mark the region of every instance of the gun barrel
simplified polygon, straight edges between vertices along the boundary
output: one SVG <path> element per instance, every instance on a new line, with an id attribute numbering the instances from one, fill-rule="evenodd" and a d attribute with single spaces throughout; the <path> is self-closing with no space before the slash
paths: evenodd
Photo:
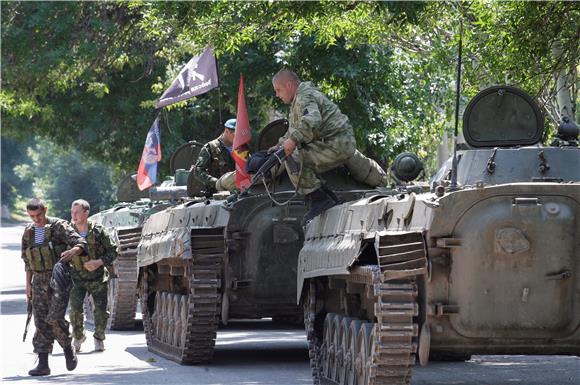
<path id="1" fill-rule="evenodd" d="M 29 325 L 31 320 L 33 311 L 32 308 L 32 301 L 28 301 L 27 308 L 27 318 L 23 335 L 23 342 L 25 342 L 28 330 Z"/>
<path id="2" fill-rule="evenodd" d="M 173 186 L 171 187 L 153 187 L 149 190 L 150 192 L 150 200 L 176 200 L 181 199 L 187 197 L 187 186 Z"/>

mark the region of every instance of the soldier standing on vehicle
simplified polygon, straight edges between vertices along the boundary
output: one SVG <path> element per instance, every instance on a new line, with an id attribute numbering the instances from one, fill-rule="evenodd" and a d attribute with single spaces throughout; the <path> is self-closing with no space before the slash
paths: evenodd
<path id="1" fill-rule="evenodd" d="M 300 172 L 291 171 L 287 166 L 288 174 L 298 193 L 305 196 L 310 208 L 303 218 L 305 223 L 337 204 L 336 195 L 325 186 L 317 175 L 346 163 L 356 180 L 369 183 L 365 179 L 372 173 L 376 178 L 375 186 L 386 184 L 386 174 L 377 163 L 366 157 L 356 150 L 356 141 L 351 123 L 335 104 L 309 82 L 302 82 L 294 72 L 284 68 L 274 75 L 272 81 L 276 96 L 290 106 L 288 130 L 278 143 L 284 148 L 286 155 L 292 155 L 295 161 L 303 164 Z M 361 168 L 365 170 L 363 174 L 359 174 Z"/>
<path id="2" fill-rule="evenodd" d="M 223 133 L 217 138 L 205 144 L 200 151 L 198 158 L 192 170 L 197 179 L 204 183 L 208 191 L 223 190 L 227 190 L 232 191 L 235 187 L 235 164 L 231 155 L 232 147 L 235 135 L 236 119 L 228 119 L 225 124 Z"/>
<path id="3" fill-rule="evenodd" d="M 85 239 L 88 245 L 88 252 L 74 257 L 71 262 L 72 268 L 71 272 L 73 284 L 70 296 L 70 318 L 73 329 L 73 345 L 77 353 L 81 350 L 81 345 L 85 341 L 83 305 L 86 293 L 91 294 L 94 304 L 94 317 L 95 331 L 93 335 L 95 351 L 104 351 L 105 331 L 109 314 L 107 310 L 108 293 L 108 274 L 104 267 L 111 267 L 117 256 L 117 249 L 114 241 L 104 227 L 89 220 L 90 206 L 86 200 L 78 199 L 71 204 L 71 215 L 73 226 L 78 233 Z"/>
<path id="4" fill-rule="evenodd" d="M 67 262 L 87 249 L 87 245 L 83 238 L 64 220 L 56 218 L 50 218 L 46 216 L 47 208 L 44 202 L 37 198 L 32 198 L 27 203 L 26 210 L 33 223 L 26 226 L 22 240 L 22 252 L 21 256 L 25 264 L 26 276 L 26 294 L 27 302 L 32 301 L 33 313 L 36 330 L 33 340 L 34 352 L 38 354 L 38 365 L 29 371 L 29 375 L 34 376 L 49 375 L 48 354 L 52 352 L 53 344 L 55 338 L 63 349 L 66 361 L 66 366 L 69 371 L 74 370 L 77 365 L 77 358 L 71 344 L 71 336 L 69 330 L 69 324 L 64 317 L 66 303 L 62 304 L 62 297 L 55 296 L 50 286 L 50 282 L 54 264 L 59 261 Z"/>

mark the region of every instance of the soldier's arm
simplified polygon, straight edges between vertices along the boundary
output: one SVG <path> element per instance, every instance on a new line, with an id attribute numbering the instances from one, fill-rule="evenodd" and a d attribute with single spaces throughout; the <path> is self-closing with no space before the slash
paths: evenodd
<path id="1" fill-rule="evenodd" d="M 275 151 L 277 148 L 281 147 L 283 143 L 289 136 L 289 130 L 287 130 L 285 134 L 280 138 L 279 139 L 277 145 L 271 147 L 268 151 L 271 152 Z"/>
<path id="2" fill-rule="evenodd" d="M 193 169 L 193 173 L 198 179 L 204 183 L 209 186 L 215 187 L 215 183 L 217 182 L 217 178 L 209 174 L 208 171 L 211 161 L 211 155 L 206 145 L 200 151 L 197 161 Z"/>
<path id="3" fill-rule="evenodd" d="M 95 271 L 100 267 L 104 265 L 107 267 L 113 266 L 112 265 L 117 256 L 117 249 L 115 243 L 110 235 L 104 227 L 99 226 L 96 228 L 97 234 L 97 241 L 99 245 L 98 250 L 100 255 L 98 259 L 86 261 L 84 264 L 85 269 L 89 271 Z"/>
<path id="4" fill-rule="evenodd" d="M 26 301 L 29 302 L 32 298 L 32 291 L 31 286 L 32 276 L 32 272 L 29 265 L 29 262 L 24 251 L 30 246 L 23 235 L 22 243 L 21 256 L 22 260 L 23 259 L 25 266 L 26 278 L 25 285 Z M 27 228 L 25 231 L 29 231 Z"/>
<path id="5" fill-rule="evenodd" d="M 292 133 L 290 133 L 289 138 L 291 139 L 298 145 L 311 142 L 314 138 L 314 132 L 320 127 L 322 120 L 318 105 L 313 95 L 303 95 L 298 98 L 295 103 L 294 110 L 296 108 L 301 117 L 298 125 Z"/>
<path id="6" fill-rule="evenodd" d="M 54 227 L 54 237 L 56 241 L 67 244 L 71 248 L 61 253 L 61 260 L 66 262 L 70 261 L 73 257 L 81 254 L 82 253 L 88 253 L 88 246 L 86 240 L 77 233 L 72 226 L 65 221 L 58 221 Z"/>
<path id="7" fill-rule="evenodd" d="M 100 257 L 100 258 L 105 266 L 111 266 L 117 257 L 118 256 L 117 247 L 113 239 L 109 233 L 105 228 L 101 228 L 100 242 L 104 252 Z"/>
<path id="8" fill-rule="evenodd" d="M 25 271 L 31 271 L 31 270 L 28 259 L 26 255 L 25 250 L 31 246 L 27 240 L 27 236 L 23 235 L 21 247 L 21 257 L 25 265 Z M 32 231 L 27 228 L 26 227 L 25 232 Z"/>

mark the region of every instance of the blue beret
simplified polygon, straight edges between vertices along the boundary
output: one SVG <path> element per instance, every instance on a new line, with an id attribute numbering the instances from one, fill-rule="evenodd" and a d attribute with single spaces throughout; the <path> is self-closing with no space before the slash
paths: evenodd
<path id="1" fill-rule="evenodd" d="M 236 119 L 230 119 L 226 121 L 224 125 L 225 127 L 231 130 L 235 130 L 236 126 Z"/>

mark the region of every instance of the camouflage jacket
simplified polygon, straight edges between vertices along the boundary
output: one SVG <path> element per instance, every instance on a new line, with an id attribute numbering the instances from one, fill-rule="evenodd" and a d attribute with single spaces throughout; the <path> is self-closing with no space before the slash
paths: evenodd
<path id="1" fill-rule="evenodd" d="M 92 221 L 88 221 L 88 232 L 85 238 L 89 252 L 74 258 L 71 262 L 72 269 L 71 274 L 74 280 L 106 280 L 105 267 L 111 267 L 117 256 L 117 247 L 115 242 L 105 227 Z M 104 264 L 96 270 L 91 272 L 85 269 L 83 263 L 93 259 L 101 259 Z M 73 223 L 73 228 L 78 231 L 77 227 Z"/>
<path id="2" fill-rule="evenodd" d="M 354 135 L 353 130 L 348 117 L 341 112 L 337 105 L 331 101 L 310 82 L 301 82 L 298 87 L 293 101 L 292 102 L 289 115 L 289 128 L 287 132 L 280 141 L 280 145 L 287 138 L 291 138 L 299 147 L 314 141 L 327 139 L 339 135 L 345 134 Z"/>
<path id="3" fill-rule="evenodd" d="M 45 226 L 45 236 L 43 244 L 39 245 L 35 245 L 35 229 L 32 223 L 26 226 L 22 240 L 22 248 L 21 257 L 24 262 L 26 271 L 52 271 L 52 265 L 58 261 L 62 252 L 73 247 L 78 246 L 87 252 L 87 243 L 74 229 L 69 223 L 62 219 L 49 217 L 48 222 Z"/>
<path id="4" fill-rule="evenodd" d="M 235 163 L 230 153 L 224 144 L 221 136 L 205 144 L 200 151 L 197 161 L 194 166 L 193 171 L 195 176 L 207 186 L 214 188 L 217 180 L 224 174 L 235 170 Z"/>

